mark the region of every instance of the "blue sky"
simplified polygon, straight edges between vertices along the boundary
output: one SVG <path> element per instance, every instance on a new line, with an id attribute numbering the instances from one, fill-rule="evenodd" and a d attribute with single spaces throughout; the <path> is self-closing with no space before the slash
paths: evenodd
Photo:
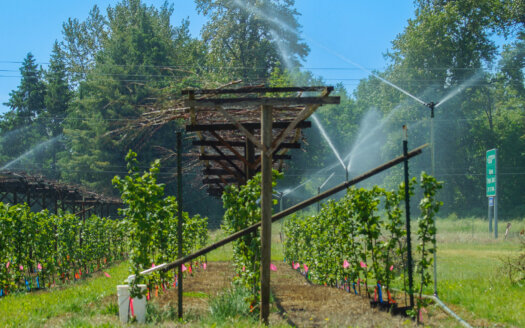
<path id="1" fill-rule="evenodd" d="M 341 82 L 351 91 L 366 74 L 340 57 L 342 57 L 370 69 L 383 69 L 386 65 L 383 55 L 390 46 L 392 41 L 405 27 L 409 18 L 413 17 L 413 0 L 296 0 L 296 8 L 301 14 L 299 21 L 303 27 L 303 37 L 312 50 L 303 66 L 318 75 L 323 76 L 328 84 L 335 84 Z M 0 0 L 0 27 L 2 50 L 0 54 L 0 114 L 9 109 L 2 104 L 8 100 L 10 91 L 17 88 L 20 81 L 18 68 L 28 52 L 32 52 L 38 63 L 46 67 L 54 40 L 62 40 L 62 23 L 69 18 L 85 19 L 90 10 L 96 3 L 104 13 L 108 6 L 119 2 L 115 0 L 16 0 Z M 206 18 L 197 14 L 193 0 L 172 0 L 175 10 L 172 19 L 173 25 L 179 25 L 181 20 L 187 17 L 190 19 L 190 30 L 193 36 L 198 36 Z M 145 0 L 144 3 L 160 6 L 165 0 Z"/>

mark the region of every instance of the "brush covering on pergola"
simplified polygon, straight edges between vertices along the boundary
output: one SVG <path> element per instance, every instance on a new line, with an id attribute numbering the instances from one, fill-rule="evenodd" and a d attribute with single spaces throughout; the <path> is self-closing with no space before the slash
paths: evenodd
<path id="1" fill-rule="evenodd" d="M 195 132 L 198 138 L 192 143 L 199 147 L 199 158 L 203 163 L 203 183 L 208 186 L 208 194 L 220 196 L 226 185 L 233 183 L 242 185 L 260 170 L 263 149 L 272 157 L 272 167 L 282 170 L 283 160 L 292 158 L 287 153 L 290 148 L 300 148 L 301 129 L 312 127 L 310 122 L 305 120 L 320 106 L 326 104 L 339 104 L 340 98 L 328 96 L 334 87 L 317 86 L 311 87 L 272 87 L 248 87 L 221 89 L 185 90 L 181 93 L 185 96 L 184 105 L 189 114 L 189 120 L 185 131 Z M 272 143 L 268 149 L 263 146 L 261 140 L 261 111 L 264 106 L 272 106 Z"/>

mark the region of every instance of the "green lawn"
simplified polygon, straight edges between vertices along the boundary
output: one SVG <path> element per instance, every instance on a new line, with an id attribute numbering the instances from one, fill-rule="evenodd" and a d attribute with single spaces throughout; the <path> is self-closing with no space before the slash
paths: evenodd
<path id="1" fill-rule="evenodd" d="M 500 222 L 499 227 L 500 235 L 496 241 L 488 232 L 488 224 L 486 220 L 474 219 L 464 219 L 462 220 L 440 220 L 437 225 L 438 231 L 438 290 L 439 296 L 446 304 L 454 304 L 465 310 L 465 314 L 475 318 L 484 318 L 493 323 L 497 323 L 519 327 L 525 327 L 525 284 L 512 284 L 505 273 L 502 260 L 506 257 L 517 254 L 519 250 L 519 241 L 518 232 L 525 227 L 525 221 L 513 221 L 511 231 L 507 240 L 503 238 L 507 222 Z M 427 294 L 432 294 L 433 289 L 426 289 Z"/>
<path id="2" fill-rule="evenodd" d="M 109 318 L 114 317 L 118 320 L 116 307 L 116 286 L 124 281 L 128 275 L 128 264 L 125 262 L 104 270 L 112 277 L 108 278 L 104 275 L 98 274 L 96 278 L 89 278 L 67 286 L 40 292 L 15 294 L 0 299 L 0 321 L 2 326 L 21 327 L 40 327 L 46 324 L 53 326 L 59 325 L 72 326 L 82 326 L 89 321 L 91 316 L 97 314 L 107 314 Z M 114 302 L 111 302 L 114 294 Z"/>

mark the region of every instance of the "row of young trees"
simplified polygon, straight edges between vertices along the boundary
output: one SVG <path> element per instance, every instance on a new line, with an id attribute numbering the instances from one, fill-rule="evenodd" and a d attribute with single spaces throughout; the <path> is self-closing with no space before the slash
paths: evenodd
<path id="1" fill-rule="evenodd" d="M 369 287 L 376 285 L 375 291 L 379 302 L 393 305 L 396 301 L 390 292 L 393 282 L 402 284 L 405 292 L 409 291 L 406 281 L 407 277 L 407 256 L 406 233 L 402 208 L 404 199 L 404 182 L 398 190 L 388 191 L 376 186 L 370 189 L 349 188 L 345 196 L 338 201 L 331 200 L 324 204 L 318 215 L 293 217 L 285 221 L 283 228 L 285 236 L 284 247 L 285 260 L 295 269 L 300 270 L 314 283 L 335 286 L 344 286 L 349 291 L 370 296 Z M 420 295 L 417 304 L 418 311 L 424 302 L 421 296 L 423 289 L 432 281 L 429 269 L 432 264 L 432 255 L 435 251 L 435 216 L 442 203 L 436 199 L 436 192 L 443 186 L 431 176 L 421 173 L 419 185 L 424 195 L 418 204 L 422 214 L 417 220 L 417 245 L 415 255 L 415 274 L 418 285 L 417 291 Z M 413 194 L 416 182 L 414 177 L 409 188 Z M 382 299 L 382 286 L 386 291 L 388 296 Z M 365 290 L 361 291 L 361 281 Z"/>
<path id="2" fill-rule="evenodd" d="M 140 275 L 140 272 L 160 264 L 171 262 L 178 257 L 178 215 L 179 211 L 176 199 L 172 196 L 165 196 L 164 190 L 165 184 L 156 183 L 160 165 L 160 160 L 154 161 L 148 171 L 141 172 L 137 159 L 137 154 L 130 150 L 126 157 L 129 174 L 123 177 L 115 176 L 112 182 L 119 191 L 125 207 L 119 211 L 123 217 L 122 224 L 125 228 L 129 247 L 130 274 L 135 275 L 135 279 L 131 282 L 132 294 L 139 295 L 140 291 L 136 285 L 146 282 L 150 291 L 155 286 L 169 286 L 169 282 L 174 280 L 175 273 L 170 271 L 157 271 L 153 274 L 148 276 Z M 186 255 L 206 245 L 208 233 L 207 228 L 208 219 L 199 215 L 190 217 L 187 212 L 182 212 L 182 220 L 182 252 Z"/>
<path id="3" fill-rule="evenodd" d="M 125 257 L 127 252 L 125 228 L 117 221 L 93 215 L 83 221 L 73 214 L 67 213 L 51 214 L 46 210 L 38 212 L 32 212 L 27 204 L 12 205 L 0 203 L 0 270 L 0 290 L 2 295 L 25 289 L 42 288 L 50 287 L 57 284 L 80 279 L 83 274 L 91 273 L 108 264 Z"/>
<path id="4" fill-rule="evenodd" d="M 261 221 L 261 209 L 259 204 L 261 195 L 261 173 L 257 174 L 244 185 L 239 187 L 232 185 L 227 188 L 222 196 L 223 204 L 225 211 L 222 228 L 226 232 L 230 234 L 236 232 L 256 223 Z M 246 300 L 253 309 L 259 303 L 260 291 L 261 242 L 260 234 L 256 231 L 247 235 L 243 236 L 232 242 L 233 247 L 233 263 L 236 274 L 235 283 L 244 288 L 251 291 L 249 299 Z M 272 184 L 274 188 L 278 179 L 282 178 L 282 174 L 273 169 L 273 180 Z M 274 200 L 275 205 L 277 201 Z"/>

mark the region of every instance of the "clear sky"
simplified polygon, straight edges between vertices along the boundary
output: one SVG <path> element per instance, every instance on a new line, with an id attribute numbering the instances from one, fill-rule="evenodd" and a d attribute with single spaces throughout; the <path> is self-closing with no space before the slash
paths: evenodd
<path id="1" fill-rule="evenodd" d="M 296 8 L 301 14 L 299 21 L 303 28 L 303 38 L 310 46 L 311 52 L 303 66 L 318 75 L 324 77 L 328 84 L 344 83 L 348 90 L 352 90 L 357 84 L 359 79 L 368 75 L 349 63 L 349 60 L 369 69 L 383 69 L 386 65 L 383 55 L 390 46 L 392 41 L 405 27 L 409 18 L 413 17 L 413 0 L 296 0 Z M 20 79 L 19 69 L 28 52 L 32 52 L 38 62 L 46 68 L 54 41 L 62 39 L 62 23 L 69 18 L 85 19 L 93 5 L 98 5 L 104 14 L 108 6 L 116 4 L 116 0 L 0 0 L 0 38 L 1 42 L 0 61 L 0 114 L 9 109 L 2 104 L 9 100 L 9 93 L 19 85 Z M 173 25 L 179 25 L 183 18 L 190 18 L 190 31 L 196 38 L 207 18 L 197 14 L 193 0 L 172 0 L 175 10 L 172 19 Z M 148 4 L 161 6 L 164 0 L 144 0 Z"/>

